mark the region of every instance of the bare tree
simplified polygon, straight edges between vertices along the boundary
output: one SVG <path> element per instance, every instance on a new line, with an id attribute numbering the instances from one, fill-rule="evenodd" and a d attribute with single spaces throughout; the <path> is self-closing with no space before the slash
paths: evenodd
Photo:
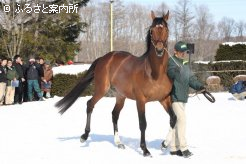
<path id="1" fill-rule="evenodd" d="M 113 9 L 114 33 L 114 49 L 128 51 L 137 56 L 142 55 L 145 50 L 145 38 L 147 34 L 148 27 L 150 24 L 150 18 L 148 10 L 144 6 L 138 5 L 131 3 L 126 6 L 123 5 L 122 1 L 115 1 L 113 4 L 114 11 Z M 81 9 L 81 14 L 82 20 L 87 22 L 89 24 L 87 28 L 86 33 L 81 35 L 79 39 L 81 42 L 81 52 L 79 56 L 79 61 L 91 61 L 107 53 L 109 50 L 110 37 L 109 36 L 110 28 L 109 30 L 110 20 L 110 11 L 109 9 L 110 3 L 94 3 L 91 1 L 86 8 Z"/>
<path id="2" fill-rule="evenodd" d="M 31 19 L 32 18 L 26 14 L 28 13 L 22 12 L 18 13 L 17 11 L 16 13 L 16 0 L 14 0 L 7 3 L 6 1 L 3 3 L 1 3 L 0 18 L 1 26 L 2 30 L 1 30 L 3 38 L 3 43 L 7 53 L 7 56 L 11 58 L 15 55 L 20 53 L 21 46 L 23 38 L 24 28 L 24 23 L 25 23 Z M 5 5 L 7 5 L 11 6 L 11 7 L 9 12 L 4 11 L 3 9 Z M 27 1 L 23 1 L 23 0 L 19 2 L 22 3 L 27 3 Z"/>
<path id="3" fill-rule="evenodd" d="M 81 51 L 78 60 L 81 61 L 88 62 L 93 60 L 104 54 L 109 51 L 109 3 L 100 3 L 96 4 L 92 1 L 93 2 L 90 2 L 86 8 L 82 8 L 80 12 L 81 12 L 81 19 L 89 24 L 86 30 L 86 33 L 80 35 L 79 39 L 81 42 Z"/>
<path id="4" fill-rule="evenodd" d="M 241 20 L 242 21 L 237 22 L 235 26 L 236 30 L 237 40 L 235 41 L 239 41 L 243 42 L 244 40 L 244 36 L 246 29 L 246 23 L 245 22 Z"/>
<path id="5" fill-rule="evenodd" d="M 127 27 L 125 30 L 126 42 L 128 43 L 128 47 L 125 47 L 125 51 L 126 50 L 132 53 L 137 56 L 141 55 L 144 53 L 145 49 L 145 41 L 149 25 L 150 25 L 150 15 L 147 11 L 145 7 L 141 5 L 131 4 L 129 4 L 128 6 L 127 4 L 128 14 L 125 20 Z"/>
<path id="6" fill-rule="evenodd" d="M 196 7 L 196 18 L 194 26 L 194 36 L 193 36 L 195 43 L 195 53 L 196 59 L 201 60 L 206 59 L 206 60 L 210 59 L 210 57 L 215 55 L 215 53 L 214 53 L 217 47 L 218 46 L 215 47 L 213 43 L 209 42 L 210 40 L 214 39 L 215 33 L 215 24 L 207 6 L 201 5 Z"/>
<path id="7" fill-rule="evenodd" d="M 35 32 L 34 37 L 35 41 L 38 38 L 39 25 L 35 24 L 38 20 L 41 12 L 34 12 L 34 9 L 35 5 L 44 3 L 49 0 L 1 0 L 0 13 L 0 17 L 1 31 L 3 36 L 2 40 L 7 53 L 7 56 L 11 58 L 15 55 L 20 53 L 22 46 L 24 34 L 29 30 L 30 24 L 34 24 L 35 26 Z M 10 6 L 9 11 L 5 11 L 6 7 L 6 6 Z"/>
<path id="8" fill-rule="evenodd" d="M 125 30 L 127 27 L 127 20 L 125 19 L 126 17 L 126 7 L 124 6 L 122 1 L 115 1 L 114 3 L 113 18 L 114 30 L 113 28 L 114 34 L 113 32 L 114 39 L 113 37 L 114 45 L 114 49 L 117 50 L 121 49 L 122 50 L 126 48 L 128 43 L 127 41 L 126 43 L 126 34 Z"/>
<path id="9" fill-rule="evenodd" d="M 169 7 L 168 7 L 166 3 L 162 2 L 159 6 L 158 5 L 155 13 L 156 13 L 156 14 L 161 16 L 162 15 L 166 13 L 167 13 Z"/>
<path id="10" fill-rule="evenodd" d="M 192 21 L 194 18 L 194 17 L 191 10 L 191 6 L 192 6 L 190 1 L 188 0 L 179 0 L 176 6 L 175 7 L 175 11 L 174 9 L 175 15 L 175 25 L 176 39 L 182 40 L 185 41 L 189 41 L 192 39 L 191 36 L 190 30 L 191 30 L 193 24 Z M 178 37 L 179 36 L 181 37 Z"/>
<path id="11" fill-rule="evenodd" d="M 230 40 L 232 36 L 232 34 L 235 28 L 235 20 L 231 18 L 225 17 L 223 17 L 221 21 L 218 24 L 218 30 L 222 41 L 228 41 L 226 42 L 230 41 Z"/>
<path id="12" fill-rule="evenodd" d="M 195 55 L 191 58 L 195 59 L 208 60 L 212 60 L 218 46 L 222 41 L 227 41 L 232 40 L 233 32 L 242 40 L 244 39 L 246 25 L 242 22 L 238 22 L 235 30 L 235 22 L 233 19 L 227 18 L 222 19 L 218 24 L 214 22 L 213 17 L 207 6 L 201 5 L 194 8 L 192 4 L 191 0 L 179 0 L 174 9 L 169 8 L 165 3 L 161 3 L 155 10 L 159 17 L 168 10 L 170 11 L 169 30 L 170 30 L 169 43 L 170 52 L 172 52 L 173 44 L 177 41 L 182 40 L 188 42 L 195 43 Z M 123 0 L 118 0 L 113 2 L 114 8 L 113 12 L 114 18 L 114 50 L 121 50 L 128 51 L 137 56 L 142 55 L 145 50 L 145 39 L 151 20 L 149 16 L 150 10 L 144 5 L 133 3 L 123 3 Z M 100 56 L 104 55 L 109 51 L 110 39 L 109 35 L 110 15 L 110 2 L 100 3 L 94 3 L 96 0 L 91 0 L 87 7 L 82 9 L 81 14 L 82 19 L 89 24 L 86 33 L 80 35 L 81 47 L 80 61 L 91 61 Z"/>
<path id="13" fill-rule="evenodd" d="M 78 54 L 78 61 L 80 61 L 87 62 L 92 60 L 93 58 L 94 60 L 94 55 L 93 48 L 92 48 L 94 44 L 94 38 L 93 40 L 94 35 L 93 30 L 94 32 L 94 22 L 96 22 L 96 7 L 94 3 L 93 2 L 89 2 L 87 7 L 80 10 L 80 13 L 82 21 L 87 22 L 88 26 L 86 28 L 85 33 L 81 33 L 78 40 L 82 41 L 81 42 L 80 49 L 82 50 L 80 54 L 79 56 Z"/>

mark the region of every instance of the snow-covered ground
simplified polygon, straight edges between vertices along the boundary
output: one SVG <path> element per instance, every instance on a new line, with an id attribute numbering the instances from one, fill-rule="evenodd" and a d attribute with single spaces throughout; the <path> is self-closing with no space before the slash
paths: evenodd
<path id="1" fill-rule="evenodd" d="M 80 97 L 69 110 L 63 115 L 58 114 L 58 109 L 53 106 L 62 97 L 55 97 L 42 102 L 28 102 L 21 105 L 0 106 L 0 164 L 96 164 L 126 163 L 131 164 L 158 164 L 165 163 L 169 164 L 178 163 L 186 164 L 214 163 L 233 164 L 246 163 L 246 107 L 246 100 L 242 101 L 235 101 L 230 93 L 212 93 L 216 99 L 216 103 L 211 103 L 202 95 L 190 97 L 186 107 L 187 119 L 187 137 L 189 148 L 194 154 L 191 158 L 187 159 L 169 154 L 169 150 L 163 151 L 160 150 L 160 145 L 168 132 L 169 128 L 169 117 L 158 102 L 151 102 L 146 104 L 146 117 L 148 125 L 146 132 L 146 137 L 147 145 L 153 157 L 151 158 L 142 156 L 142 152 L 139 147 L 140 137 L 140 131 L 138 125 L 138 119 L 135 101 L 127 99 L 124 107 L 120 115 L 119 124 L 119 132 L 122 142 L 127 146 L 125 150 L 118 149 L 114 144 L 113 139 L 113 129 L 111 115 L 112 110 L 115 102 L 115 98 L 102 98 L 96 105 L 92 116 L 91 133 L 86 143 L 80 143 L 80 136 L 84 132 L 86 117 L 86 102 L 90 97 Z"/>
<path id="2" fill-rule="evenodd" d="M 73 106 L 62 116 L 58 114 L 58 110 L 54 107 L 54 103 L 58 101 L 61 97 L 55 97 L 42 102 L 28 102 L 21 105 L 4 106 L 0 106 L 0 164 L 14 164 L 18 163 L 23 164 L 46 164 L 51 163 L 66 164 L 71 163 L 75 164 L 124 163 L 158 164 L 161 163 L 213 163 L 246 163 L 246 132 L 245 128 L 246 122 L 246 101 L 235 101 L 229 93 L 213 93 L 217 101 L 213 104 L 209 102 L 201 95 L 190 98 L 187 107 L 187 137 L 189 149 L 195 154 L 189 159 L 170 155 L 168 150 L 164 152 L 160 150 L 160 144 L 167 134 L 169 126 L 169 117 L 162 108 L 160 104 L 156 102 L 147 103 L 146 115 L 148 124 L 146 132 L 146 137 L 147 145 L 153 157 L 147 158 L 142 156 L 142 152 L 139 146 L 140 132 L 138 126 L 138 120 L 135 101 L 131 100 L 127 100 L 120 116 L 119 123 L 119 130 L 122 142 L 127 146 L 125 150 L 118 149 L 114 144 L 113 139 L 113 129 L 111 119 L 111 113 L 115 100 L 114 98 L 103 98 L 96 105 L 92 117 L 92 127 L 90 136 L 86 143 L 80 143 L 80 135 L 84 132 L 86 117 L 86 101 L 91 97 L 85 97 L 79 98 Z"/>

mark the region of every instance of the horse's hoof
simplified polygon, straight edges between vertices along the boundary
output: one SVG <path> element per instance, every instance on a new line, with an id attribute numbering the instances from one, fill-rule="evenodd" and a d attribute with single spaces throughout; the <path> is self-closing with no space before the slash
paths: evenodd
<path id="1" fill-rule="evenodd" d="M 152 158 L 152 154 L 151 156 L 150 152 L 145 152 L 143 155 L 144 157 L 148 157 Z"/>
<path id="2" fill-rule="evenodd" d="M 84 143 L 86 140 L 81 137 L 80 140 L 81 143 Z"/>
<path id="3" fill-rule="evenodd" d="M 80 142 L 83 143 L 87 140 L 87 136 L 86 138 L 83 134 L 80 138 Z"/>
<path id="4" fill-rule="evenodd" d="M 124 144 L 119 144 L 116 146 L 120 149 L 125 149 L 125 148 Z"/>
<path id="5" fill-rule="evenodd" d="M 168 146 L 165 144 L 165 139 L 161 144 L 161 150 L 166 150 Z"/>

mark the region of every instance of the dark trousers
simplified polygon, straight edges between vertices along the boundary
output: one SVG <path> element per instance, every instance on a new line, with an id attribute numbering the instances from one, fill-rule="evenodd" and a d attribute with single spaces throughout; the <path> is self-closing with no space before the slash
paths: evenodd
<path id="1" fill-rule="evenodd" d="M 15 103 L 22 103 L 23 101 L 23 84 L 21 80 L 19 80 L 19 86 L 15 88 L 14 104 Z"/>
<path id="2" fill-rule="evenodd" d="M 28 99 L 29 101 L 33 101 L 33 90 L 36 92 L 39 98 L 42 98 L 43 96 L 39 85 L 38 80 L 29 80 L 27 81 L 28 89 Z"/>

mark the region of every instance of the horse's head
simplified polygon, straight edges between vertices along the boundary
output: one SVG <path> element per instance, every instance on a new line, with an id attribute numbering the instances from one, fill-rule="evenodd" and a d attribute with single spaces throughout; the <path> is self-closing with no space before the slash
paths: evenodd
<path id="1" fill-rule="evenodd" d="M 169 34 L 169 30 L 167 25 L 167 21 L 169 16 L 169 11 L 162 17 L 156 17 L 153 11 L 151 11 L 151 16 L 153 21 L 151 26 L 150 29 L 151 41 L 153 45 L 154 46 L 156 51 L 156 55 L 160 57 L 163 56 L 164 51 L 167 47 L 167 42 Z"/>

